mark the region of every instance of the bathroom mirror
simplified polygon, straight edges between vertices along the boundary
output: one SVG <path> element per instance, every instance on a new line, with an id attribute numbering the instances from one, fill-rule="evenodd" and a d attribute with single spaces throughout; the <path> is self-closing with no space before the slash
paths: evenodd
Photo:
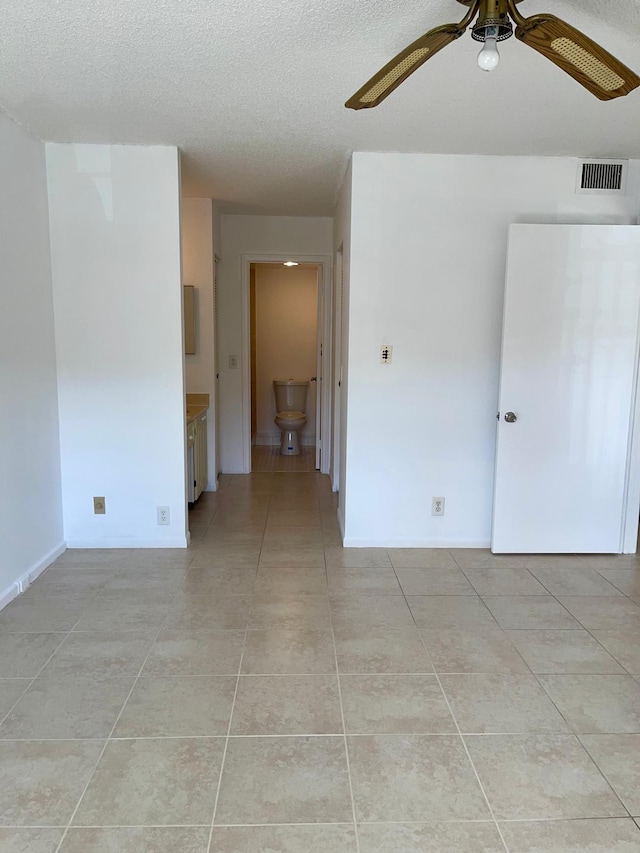
<path id="1" fill-rule="evenodd" d="M 195 286 L 183 286 L 183 293 L 184 344 L 185 354 L 195 354 L 196 350 L 195 345 L 196 341 L 195 318 Z"/>

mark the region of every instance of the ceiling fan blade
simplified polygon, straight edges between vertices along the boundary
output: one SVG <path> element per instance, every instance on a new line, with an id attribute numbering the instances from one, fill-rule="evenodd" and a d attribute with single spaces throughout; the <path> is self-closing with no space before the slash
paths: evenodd
<path id="1" fill-rule="evenodd" d="M 459 24 L 446 24 L 431 30 L 407 47 L 379 71 L 344 104 L 348 108 L 357 110 L 375 107 L 380 103 L 418 68 L 438 52 L 461 36 L 467 28 L 466 19 Z"/>
<path id="2" fill-rule="evenodd" d="M 519 20 L 515 35 L 518 39 L 543 55 L 580 83 L 600 100 L 608 100 L 627 95 L 640 85 L 640 77 L 591 39 L 567 23 L 552 15 L 542 14 Z"/>

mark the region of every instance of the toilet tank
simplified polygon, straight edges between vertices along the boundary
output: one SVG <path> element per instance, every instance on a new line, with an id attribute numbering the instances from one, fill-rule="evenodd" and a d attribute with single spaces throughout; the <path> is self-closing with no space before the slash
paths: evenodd
<path id="1" fill-rule="evenodd" d="M 276 404 L 276 412 L 291 411 L 299 411 L 305 413 L 306 411 L 307 396 L 309 384 L 309 380 L 274 380 L 273 384 L 274 388 Z"/>

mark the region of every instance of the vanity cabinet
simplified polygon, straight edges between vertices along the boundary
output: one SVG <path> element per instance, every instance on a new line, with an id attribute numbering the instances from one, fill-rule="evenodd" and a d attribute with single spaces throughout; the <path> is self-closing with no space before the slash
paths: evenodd
<path id="1" fill-rule="evenodd" d="M 207 426 L 207 410 L 188 420 L 187 425 L 187 465 L 188 471 L 187 496 L 190 503 L 195 502 L 206 488 L 208 477 Z"/>

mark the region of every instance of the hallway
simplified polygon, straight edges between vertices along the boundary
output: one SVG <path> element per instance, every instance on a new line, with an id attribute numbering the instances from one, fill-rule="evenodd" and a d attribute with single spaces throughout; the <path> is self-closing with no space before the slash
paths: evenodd
<path id="1" fill-rule="evenodd" d="M 0 850 L 12 853 L 367 853 L 639 853 L 640 842 L 640 708 L 640 562 L 634 557 L 497 557 L 484 550 L 342 549 L 336 518 L 336 498 L 325 475 L 284 472 L 222 477 L 218 493 L 205 493 L 190 514 L 193 541 L 189 550 L 68 551 L 22 596 L 0 613 L 0 827 Z"/>

